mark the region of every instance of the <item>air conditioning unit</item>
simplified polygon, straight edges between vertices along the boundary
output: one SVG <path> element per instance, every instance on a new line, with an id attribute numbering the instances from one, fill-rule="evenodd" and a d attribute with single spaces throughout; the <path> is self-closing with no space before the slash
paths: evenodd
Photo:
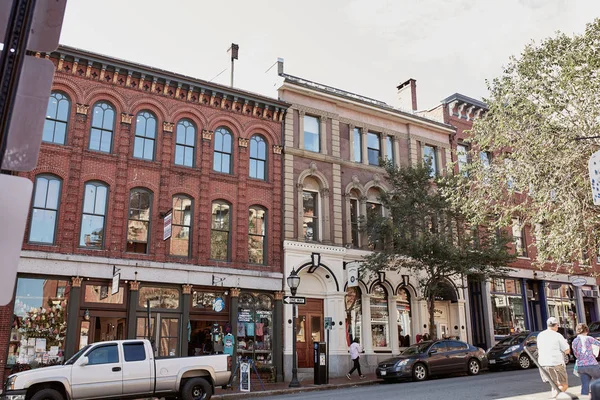
<path id="1" fill-rule="evenodd" d="M 598 290 L 592 290 L 592 297 L 598 298 L 599 296 L 600 298 L 600 291 Z"/>
<path id="2" fill-rule="evenodd" d="M 582 293 L 584 297 L 591 297 L 595 296 L 593 294 L 594 291 L 590 290 L 582 290 Z"/>
<path id="3" fill-rule="evenodd" d="M 528 299 L 535 299 L 534 293 L 533 290 L 529 289 L 526 290 L 526 295 Z"/>

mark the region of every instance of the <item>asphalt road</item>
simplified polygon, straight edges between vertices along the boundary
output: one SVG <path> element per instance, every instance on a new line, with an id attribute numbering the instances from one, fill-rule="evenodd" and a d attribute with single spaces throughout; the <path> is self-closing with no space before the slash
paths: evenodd
<path id="1" fill-rule="evenodd" d="M 550 386 L 542 382 L 537 368 L 523 371 L 517 370 L 494 372 L 486 372 L 476 376 L 458 376 L 433 379 L 423 382 L 416 382 L 384 383 L 368 386 L 361 386 L 345 389 L 298 393 L 281 396 L 265 397 L 263 399 L 276 400 L 324 400 L 333 399 L 356 400 L 376 400 L 399 399 L 424 400 L 465 400 L 500 399 L 523 400 L 544 400 L 550 398 Z M 572 364 L 568 367 L 569 373 L 570 393 L 580 395 L 580 379 L 572 375 Z"/>

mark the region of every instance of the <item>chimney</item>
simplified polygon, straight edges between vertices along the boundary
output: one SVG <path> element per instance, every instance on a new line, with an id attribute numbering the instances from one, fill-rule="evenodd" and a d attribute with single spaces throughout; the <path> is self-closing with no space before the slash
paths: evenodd
<path id="1" fill-rule="evenodd" d="M 284 59 L 282 58 L 278 58 L 277 61 L 277 72 L 280 77 L 284 72 Z"/>
<path id="2" fill-rule="evenodd" d="M 411 78 L 397 86 L 398 94 L 398 106 L 402 109 L 407 110 L 417 111 L 416 81 L 416 80 Z"/>

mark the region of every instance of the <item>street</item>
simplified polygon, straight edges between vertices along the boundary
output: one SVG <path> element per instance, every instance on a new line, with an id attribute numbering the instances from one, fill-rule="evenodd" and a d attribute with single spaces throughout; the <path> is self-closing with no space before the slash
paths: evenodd
<path id="1" fill-rule="evenodd" d="M 298 400 L 303 399 L 324 400 L 328 399 L 361 400 L 377 397 L 377 400 L 382 400 L 404 398 L 413 400 L 456 399 L 466 400 L 495 399 L 528 400 L 548 399 L 550 394 L 549 385 L 542 382 L 537 368 L 523 371 L 519 370 L 514 370 L 491 373 L 487 372 L 477 376 L 455 376 L 447 378 L 440 378 L 422 382 L 383 383 L 371 386 L 365 386 L 346 389 L 308 392 L 271 397 L 264 397 L 264 399 L 275 400 Z M 580 379 L 572 375 L 572 364 L 569 369 L 570 393 L 580 395 Z"/>

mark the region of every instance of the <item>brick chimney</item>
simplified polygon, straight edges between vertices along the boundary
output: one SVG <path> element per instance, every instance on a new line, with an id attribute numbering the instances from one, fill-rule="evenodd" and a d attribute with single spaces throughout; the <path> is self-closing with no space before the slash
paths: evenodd
<path id="1" fill-rule="evenodd" d="M 408 111 L 417 111 L 416 81 L 416 80 L 411 78 L 397 86 L 398 94 L 398 106 L 402 109 Z"/>

